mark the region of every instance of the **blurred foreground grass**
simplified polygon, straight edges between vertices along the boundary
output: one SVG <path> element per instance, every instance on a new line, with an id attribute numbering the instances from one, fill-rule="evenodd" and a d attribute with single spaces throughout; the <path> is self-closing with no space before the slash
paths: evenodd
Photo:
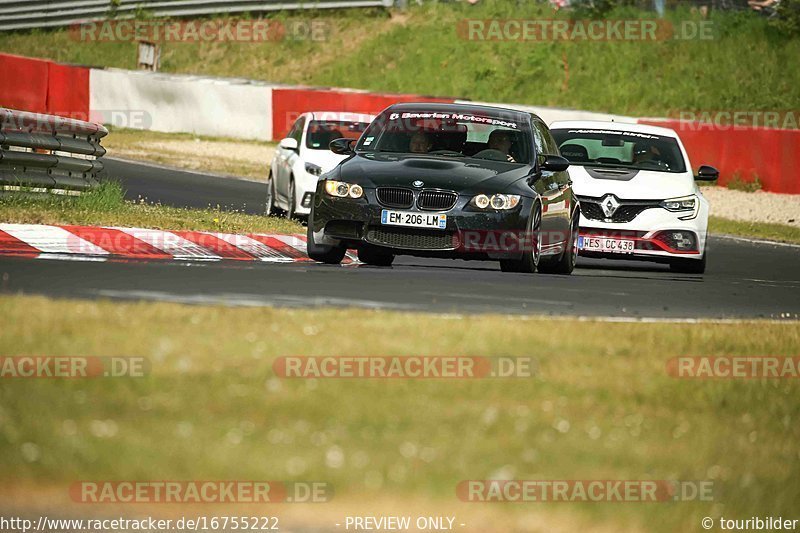
<path id="1" fill-rule="evenodd" d="M 372 501 L 455 503 L 455 484 L 465 479 L 652 479 L 713 480 L 715 484 L 715 502 L 640 504 L 565 504 L 465 505 L 507 517 L 523 517 L 529 512 L 570 513 L 605 530 L 694 531 L 703 516 L 737 517 L 791 515 L 799 498 L 800 381 L 796 380 L 702 381 L 682 380 L 666 376 L 666 360 L 679 355 L 798 355 L 800 328 L 797 323 L 643 324 L 489 316 L 458 317 L 351 310 L 238 309 L 170 304 L 56 300 L 7 295 L 0 298 L 0 355 L 122 355 L 147 357 L 153 369 L 149 377 L 82 380 L 0 380 L 0 477 L 5 487 L 25 486 L 25 497 L 35 501 L 37 487 L 66 489 L 74 480 L 243 479 L 325 480 L 334 484 L 337 501 L 360 501 L 363 514 L 370 514 Z M 271 369 L 274 359 L 284 355 L 417 355 L 534 356 L 539 362 L 539 374 L 533 379 L 453 381 L 279 379 Z M 542 531 L 533 522 L 519 531 Z"/>

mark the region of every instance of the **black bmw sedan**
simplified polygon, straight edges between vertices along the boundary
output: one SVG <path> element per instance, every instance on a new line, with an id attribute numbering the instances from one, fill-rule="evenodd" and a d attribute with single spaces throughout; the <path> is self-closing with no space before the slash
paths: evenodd
<path id="1" fill-rule="evenodd" d="M 568 166 L 544 122 L 536 115 L 509 109 L 465 104 L 404 103 L 388 107 L 371 123 L 358 140 L 339 139 L 331 142 L 331 151 L 350 156 L 332 170 L 319 177 L 308 223 L 308 255 L 315 260 L 332 264 L 341 262 L 348 247 L 357 249 L 360 262 L 388 267 L 399 254 L 434 257 L 499 261 L 503 271 L 571 274 L 576 260 L 579 208 L 566 170 Z"/>

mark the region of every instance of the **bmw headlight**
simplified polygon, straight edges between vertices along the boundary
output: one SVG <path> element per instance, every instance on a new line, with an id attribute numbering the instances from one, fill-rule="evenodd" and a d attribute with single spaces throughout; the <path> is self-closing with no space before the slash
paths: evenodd
<path id="1" fill-rule="evenodd" d="M 474 197 L 471 204 L 480 209 L 486 209 L 490 204 L 490 199 L 487 195 L 481 194 L 475 197 Z"/>
<path id="2" fill-rule="evenodd" d="M 520 199 L 520 195 L 515 195 L 495 194 L 491 196 L 484 194 L 480 194 L 472 198 L 469 205 L 481 210 L 485 210 L 490 208 L 496 210 L 509 210 L 515 208 L 519 203 Z"/>
<path id="3" fill-rule="evenodd" d="M 306 172 L 312 175 L 316 176 L 320 176 L 322 173 L 322 168 L 319 166 L 312 163 L 305 162 L 305 168 Z"/>
<path id="4" fill-rule="evenodd" d="M 334 197 L 345 198 L 347 197 L 355 199 L 362 197 L 364 193 L 363 188 L 359 185 L 339 181 L 327 180 L 325 182 L 325 190 L 329 195 Z"/>
<path id="5" fill-rule="evenodd" d="M 682 220 L 689 220 L 694 218 L 697 216 L 699 208 L 699 199 L 695 194 L 687 196 L 669 199 L 662 201 L 660 205 L 669 211 L 678 213 L 685 212 L 686 216 L 678 217 Z"/>

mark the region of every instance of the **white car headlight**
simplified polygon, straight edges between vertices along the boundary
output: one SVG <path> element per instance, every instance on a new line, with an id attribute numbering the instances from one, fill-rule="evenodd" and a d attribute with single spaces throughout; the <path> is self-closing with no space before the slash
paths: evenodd
<path id="1" fill-rule="evenodd" d="M 699 199 L 695 194 L 687 196 L 669 199 L 662 201 L 660 205 L 665 209 L 672 212 L 681 213 L 685 212 L 686 216 L 678 217 L 682 220 L 689 220 L 694 218 L 697 216 L 699 209 Z"/>
<path id="2" fill-rule="evenodd" d="M 342 198 L 349 197 L 355 199 L 359 198 L 363 196 L 363 188 L 359 185 L 339 181 L 327 180 L 325 182 L 325 190 L 330 196 Z"/>
<path id="3" fill-rule="evenodd" d="M 508 210 L 512 209 L 518 205 L 520 200 L 520 195 L 515 195 L 495 194 L 490 197 L 485 194 L 479 194 L 470 201 L 470 206 L 483 210 L 489 208 L 497 210 Z"/>
<path id="4" fill-rule="evenodd" d="M 320 176 L 322 173 L 322 168 L 319 166 L 312 163 L 305 163 L 305 171 L 314 176 Z"/>

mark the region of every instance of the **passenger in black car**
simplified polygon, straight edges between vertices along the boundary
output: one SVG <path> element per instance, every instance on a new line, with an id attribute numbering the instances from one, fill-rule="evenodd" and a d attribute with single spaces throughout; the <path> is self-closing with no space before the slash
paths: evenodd
<path id="1" fill-rule="evenodd" d="M 428 153 L 431 149 L 433 145 L 432 139 L 430 137 L 425 131 L 416 131 L 411 137 L 409 145 L 409 151 L 413 153 Z"/>

